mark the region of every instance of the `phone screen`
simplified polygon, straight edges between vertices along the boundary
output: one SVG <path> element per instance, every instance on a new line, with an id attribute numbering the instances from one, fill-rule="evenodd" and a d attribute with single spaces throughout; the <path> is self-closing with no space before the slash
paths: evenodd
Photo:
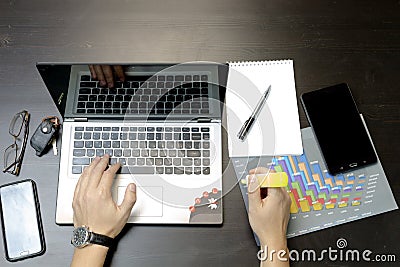
<path id="1" fill-rule="evenodd" d="M 358 168 L 377 161 L 373 147 L 347 84 L 343 83 L 337 85 L 303 94 L 301 98 L 308 119 L 313 129 L 326 163 L 329 172 L 334 175 L 354 168 Z"/>
<path id="2" fill-rule="evenodd" d="M 6 252 L 6 256 L 7 260 L 14 261 L 40 254 L 44 252 L 44 244 L 42 232 L 40 216 L 38 212 L 37 200 L 35 186 L 33 180 L 26 180 L 24 181 L 10 184 L 0 187 L 1 215 L 3 230 L 3 235 Z"/>

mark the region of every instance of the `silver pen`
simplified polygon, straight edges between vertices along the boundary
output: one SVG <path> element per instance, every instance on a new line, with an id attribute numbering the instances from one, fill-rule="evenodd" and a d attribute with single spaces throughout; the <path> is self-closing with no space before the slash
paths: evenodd
<path id="1" fill-rule="evenodd" d="M 250 117 L 245 122 L 241 128 L 237 136 L 238 136 L 239 140 L 243 142 L 258 116 L 271 91 L 271 84 L 263 94 L 257 104 Z"/>

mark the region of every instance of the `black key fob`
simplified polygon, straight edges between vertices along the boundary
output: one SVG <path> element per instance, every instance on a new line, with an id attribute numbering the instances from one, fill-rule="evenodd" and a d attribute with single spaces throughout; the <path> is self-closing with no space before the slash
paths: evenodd
<path id="1" fill-rule="evenodd" d="M 39 125 L 31 138 L 30 142 L 31 146 L 35 149 L 37 157 L 38 156 L 42 156 L 51 143 L 57 131 L 53 124 L 50 120 L 43 120 L 40 125 Z"/>

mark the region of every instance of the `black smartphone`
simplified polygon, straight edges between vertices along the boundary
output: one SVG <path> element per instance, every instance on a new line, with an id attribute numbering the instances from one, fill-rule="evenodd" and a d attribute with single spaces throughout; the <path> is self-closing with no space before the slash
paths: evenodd
<path id="1" fill-rule="evenodd" d="M 329 173 L 334 175 L 377 162 L 377 158 L 372 144 L 349 88 L 347 84 L 343 83 L 303 94 L 302 94 L 301 99 L 306 115 L 318 142 L 326 164 Z"/>
<path id="2" fill-rule="evenodd" d="M 39 255 L 45 253 L 45 244 L 36 186 L 33 180 L 28 179 L 0 186 L 0 206 L 4 246 L 6 259 L 12 262 Z"/>

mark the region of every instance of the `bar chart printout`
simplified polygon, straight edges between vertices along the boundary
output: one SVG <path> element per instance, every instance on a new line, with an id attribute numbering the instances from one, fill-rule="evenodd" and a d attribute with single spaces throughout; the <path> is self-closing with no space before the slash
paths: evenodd
<path id="1" fill-rule="evenodd" d="M 259 166 L 269 166 L 277 172 L 284 172 L 288 174 L 289 180 L 287 190 L 291 199 L 290 216 L 287 235 L 288 238 L 304 234 L 389 211 L 398 208 L 395 201 L 383 169 L 379 159 L 376 164 L 350 172 L 334 176 L 328 173 L 319 150 L 311 128 L 304 128 L 302 132 L 304 154 L 300 156 L 282 156 L 272 157 L 268 156 L 245 158 L 232 158 L 232 160 L 246 207 L 248 209 L 247 186 L 245 180 L 249 170 Z"/>

